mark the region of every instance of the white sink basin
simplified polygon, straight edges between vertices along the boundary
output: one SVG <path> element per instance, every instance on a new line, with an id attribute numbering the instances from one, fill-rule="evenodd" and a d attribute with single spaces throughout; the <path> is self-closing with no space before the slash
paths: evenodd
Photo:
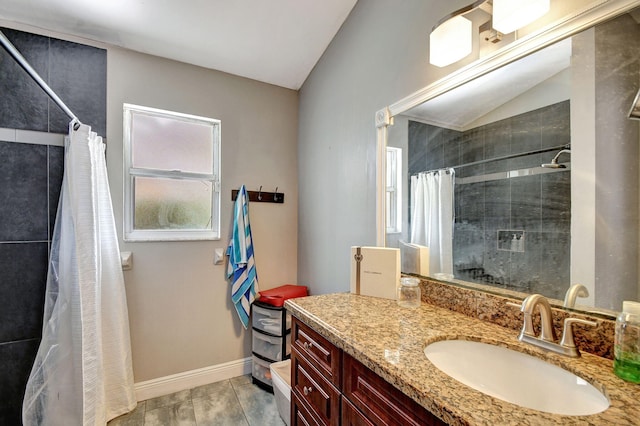
<path id="1" fill-rule="evenodd" d="M 545 412 L 563 415 L 590 415 L 605 411 L 609 406 L 609 400 L 588 382 L 570 372 L 532 356 L 502 347 L 475 341 L 459 340 L 445 340 L 429 344 L 424 350 L 426 356 L 437 368 L 457 380 L 483 393 L 520 406 Z"/>

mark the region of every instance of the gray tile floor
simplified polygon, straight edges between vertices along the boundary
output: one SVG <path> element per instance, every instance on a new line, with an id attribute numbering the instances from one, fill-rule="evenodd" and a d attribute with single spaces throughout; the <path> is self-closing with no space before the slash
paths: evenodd
<path id="1" fill-rule="evenodd" d="M 134 411 L 112 420 L 107 426 L 211 426 L 215 425 L 226 426 L 285 426 L 278 413 L 274 395 L 260 388 L 252 383 L 250 374 L 215 383 L 140 402 Z"/>

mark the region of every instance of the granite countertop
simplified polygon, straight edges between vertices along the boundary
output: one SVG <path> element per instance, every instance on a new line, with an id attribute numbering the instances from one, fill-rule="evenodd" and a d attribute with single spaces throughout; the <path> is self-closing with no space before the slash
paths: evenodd
<path id="1" fill-rule="evenodd" d="M 584 353 L 581 358 L 572 358 L 548 352 L 517 341 L 517 332 L 422 302 L 421 308 L 410 309 L 399 307 L 395 301 L 346 293 L 339 293 L 286 300 L 285 306 L 292 314 L 337 346 L 361 362 L 424 407 L 450 424 L 457 425 L 548 425 L 552 424 L 573 425 L 640 425 L 640 385 L 625 382 L 613 374 L 611 360 Z M 455 380 L 439 370 L 425 356 L 423 350 L 430 343 L 441 340 L 458 338 L 496 344 L 534 355 L 579 375 L 605 394 L 611 403 L 610 407 L 602 413 L 588 416 L 571 416 L 555 415 L 521 407 L 481 393 Z"/>

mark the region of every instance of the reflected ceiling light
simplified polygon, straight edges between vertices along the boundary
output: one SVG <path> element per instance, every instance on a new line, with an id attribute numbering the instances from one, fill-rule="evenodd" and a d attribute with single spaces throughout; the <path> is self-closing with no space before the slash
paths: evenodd
<path id="1" fill-rule="evenodd" d="M 640 90 L 639 90 L 632 105 L 631 109 L 629 113 L 629 118 L 632 119 L 640 120 Z"/>
<path id="2" fill-rule="evenodd" d="M 525 26 L 534 21 L 548 12 L 550 7 L 550 0 L 493 0 L 493 28 L 502 33 L 507 34 Z"/>
<path id="3" fill-rule="evenodd" d="M 439 67 L 443 67 L 460 60 L 472 52 L 472 22 L 462 16 L 455 16 L 441 24 L 430 33 L 430 63 Z"/>

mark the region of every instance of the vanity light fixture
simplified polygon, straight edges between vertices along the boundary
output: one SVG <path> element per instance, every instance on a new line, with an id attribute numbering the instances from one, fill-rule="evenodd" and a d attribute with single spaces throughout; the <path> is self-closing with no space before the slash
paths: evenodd
<path id="1" fill-rule="evenodd" d="M 472 51 L 472 22 L 459 14 L 447 20 L 435 28 L 430 35 L 430 63 L 439 67 L 443 67 L 458 61 L 470 54 Z"/>
<path id="2" fill-rule="evenodd" d="M 433 29 L 430 35 L 430 63 L 439 67 L 447 66 L 462 59 L 471 53 L 473 49 L 473 27 L 478 26 L 480 32 L 493 28 L 492 32 L 485 39 L 490 42 L 496 43 L 502 40 L 502 35 L 510 33 L 534 21 L 549 11 L 550 5 L 550 0 L 477 0 L 454 12 L 439 21 Z M 485 22 L 479 22 L 474 18 L 473 22 L 464 16 L 478 9 L 482 9 L 489 17 L 484 19 Z"/>
<path id="3" fill-rule="evenodd" d="M 550 0 L 493 0 L 493 28 L 504 34 L 510 33 L 531 23 L 548 12 L 550 8 Z"/>

